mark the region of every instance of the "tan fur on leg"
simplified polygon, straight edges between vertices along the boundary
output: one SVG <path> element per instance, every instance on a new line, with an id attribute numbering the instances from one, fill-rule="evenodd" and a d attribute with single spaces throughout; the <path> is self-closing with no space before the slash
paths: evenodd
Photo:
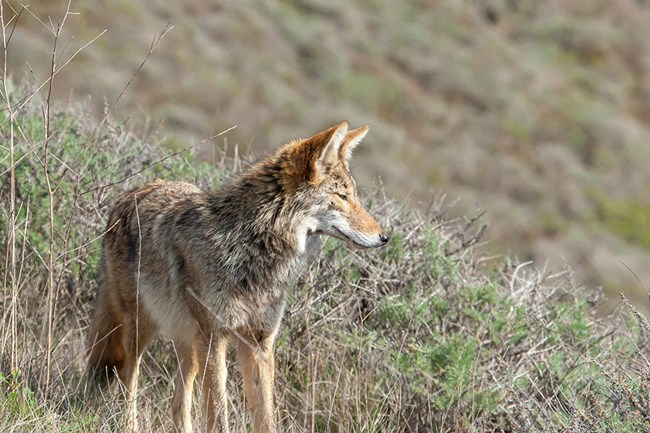
<path id="1" fill-rule="evenodd" d="M 172 404 L 172 417 L 174 424 L 176 433 L 192 433 L 192 428 L 191 408 L 193 385 L 194 380 L 199 370 L 199 366 L 195 350 L 193 345 L 182 344 L 182 341 L 175 344 L 179 362 L 179 371 L 175 383 L 175 387 L 174 396 Z"/>
<path id="2" fill-rule="evenodd" d="M 237 354 L 244 381 L 244 387 L 248 402 L 255 433 L 276 433 L 273 386 L 274 382 L 274 345 L 275 335 L 271 335 L 256 341 L 252 338 L 246 339 L 249 341 L 240 341 Z"/>
<path id="3" fill-rule="evenodd" d="M 228 337 L 223 335 L 218 335 L 212 334 L 207 338 L 201 337 L 197 339 L 197 343 L 195 347 L 198 361 L 200 380 L 202 385 L 204 413 L 206 413 L 207 431 L 212 432 L 226 433 L 230 430 L 228 426 L 227 407 L 226 380 L 227 379 L 226 356 L 228 345 Z"/>

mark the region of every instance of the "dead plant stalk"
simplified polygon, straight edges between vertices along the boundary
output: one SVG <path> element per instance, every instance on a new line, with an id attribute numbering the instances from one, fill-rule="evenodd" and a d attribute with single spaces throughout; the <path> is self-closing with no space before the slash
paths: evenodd
<path id="1" fill-rule="evenodd" d="M 6 109 L 9 115 L 9 126 L 8 137 L 4 134 L 8 142 L 9 156 L 10 195 L 9 206 L 9 215 L 7 227 L 7 251 L 5 259 L 6 272 L 3 281 L 3 287 L 6 291 L 9 283 L 11 286 L 11 295 L 9 328 L 10 340 L 10 370 L 13 374 L 17 365 L 17 314 L 16 309 L 18 284 L 15 278 L 16 272 L 16 229 L 15 225 L 16 217 L 16 181 L 14 155 L 15 146 L 14 135 L 14 124 L 15 120 L 14 111 L 10 101 L 7 65 L 8 42 L 9 38 L 6 31 L 9 24 L 5 22 L 4 7 L 4 3 L 0 1 L 0 23 L 2 27 L 3 53 L 3 72 L 2 76 L 3 86 L 3 98 L 6 104 Z M 3 353 L 5 343 L 3 340 Z"/>
<path id="2" fill-rule="evenodd" d="M 57 62 L 57 48 L 60 35 L 70 11 L 71 0 L 69 0 L 67 6 L 66 11 L 61 21 L 57 26 L 54 35 L 49 75 L 49 80 L 46 98 L 43 108 L 44 129 L 44 175 L 48 193 L 49 209 L 49 243 L 48 258 L 47 281 L 47 321 L 46 328 L 47 332 L 46 351 L 45 387 L 44 390 L 46 396 L 48 393 L 50 384 L 53 318 L 56 302 L 56 288 L 54 283 L 55 271 L 54 267 L 55 257 L 55 244 L 54 203 L 54 191 L 51 184 L 49 166 L 50 140 L 52 136 L 51 121 L 51 100 L 55 73 Z"/>

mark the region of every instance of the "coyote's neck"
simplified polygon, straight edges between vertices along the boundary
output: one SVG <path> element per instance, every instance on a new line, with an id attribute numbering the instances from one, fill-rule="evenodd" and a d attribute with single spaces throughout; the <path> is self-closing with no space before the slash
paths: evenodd
<path id="1" fill-rule="evenodd" d="M 238 284 L 250 290 L 269 290 L 269 285 L 274 285 L 277 289 L 284 288 L 293 282 L 309 255 L 306 238 L 308 234 L 304 230 L 300 217 L 287 202 L 287 198 L 272 177 L 249 176 L 239 176 L 230 184 L 208 193 L 208 201 L 211 212 L 210 221 L 207 225 L 210 229 L 209 235 L 213 252 L 212 257 L 220 257 L 220 263 L 215 264 L 221 271 L 237 280 Z"/>

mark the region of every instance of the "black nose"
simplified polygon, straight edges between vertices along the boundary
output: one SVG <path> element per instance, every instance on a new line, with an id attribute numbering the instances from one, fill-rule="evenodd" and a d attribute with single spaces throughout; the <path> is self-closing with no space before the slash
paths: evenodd
<path id="1" fill-rule="evenodd" d="M 385 234 L 380 234 L 379 237 L 380 237 L 380 241 L 385 244 L 386 243 L 388 242 L 390 238 Z"/>

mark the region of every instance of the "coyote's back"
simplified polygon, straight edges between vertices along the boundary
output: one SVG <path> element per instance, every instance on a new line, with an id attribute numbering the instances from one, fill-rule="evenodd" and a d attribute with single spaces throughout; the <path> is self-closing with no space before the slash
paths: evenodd
<path id="1" fill-rule="evenodd" d="M 108 230 L 103 241 L 99 288 L 89 337 L 90 345 L 89 372 L 99 374 L 116 372 L 125 386 L 129 405 L 127 429 L 135 429 L 135 402 L 138 368 L 143 350 L 157 334 L 172 339 L 179 358 L 179 369 L 172 406 L 172 417 L 178 431 L 191 432 L 191 402 L 193 382 L 197 374 L 202 375 L 204 412 L 208 430 L 228 431 L 226 388 L 226 353 L 230 340 L 238 343 L 237 358 L 241 368 L 255 432 L 276 432 L 273 404 L 273 345 L 284 308 L 288 289 L 307 260 L 320 246 L 320 235 L 332 235 L 360 248 L 379 247 L 389 239 L 359 202 L 348 165 L 352 150 L 367 133 L 367 126 L 349 132 L 344 122 L 306 139 L 293 141 L 241 173 L 220 189 L 204 191 L 188 183 L 159 181 L 136 188 L 119 196 L 108 217 Z"/>

